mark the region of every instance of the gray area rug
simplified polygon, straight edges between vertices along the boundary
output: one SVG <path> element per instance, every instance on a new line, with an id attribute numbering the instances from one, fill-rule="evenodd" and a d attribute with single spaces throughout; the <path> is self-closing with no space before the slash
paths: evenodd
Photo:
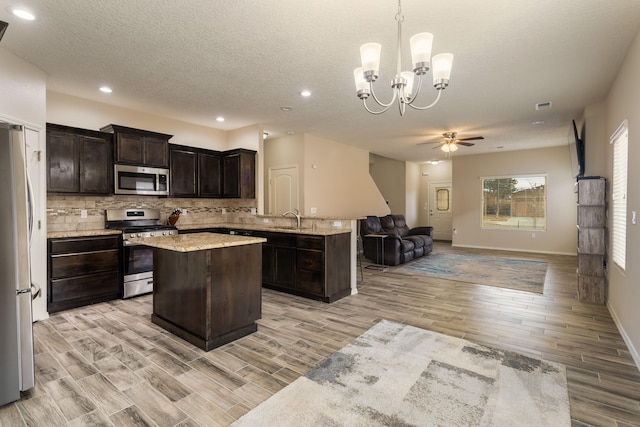
<path id="1" fill-rule="evenodd" d="M 233 426 L 525 426 L 571 426 L 565 366 L 475 344 L 464 340 L 409 326 L 383 320 L 375 326 L 235 422 Z"/>
<path id="2" fill-rule="evenodd" d="M 423 275 L 470 283 L 480 284 L 538 293 L 543 293 L 543 289 L 547 270 L 547 263 L 540 261 L 468 254 L 433 253 L 426 256 L 413 260 L 406 264 L 394 268 L 389 272 L 413 275 Z"/>

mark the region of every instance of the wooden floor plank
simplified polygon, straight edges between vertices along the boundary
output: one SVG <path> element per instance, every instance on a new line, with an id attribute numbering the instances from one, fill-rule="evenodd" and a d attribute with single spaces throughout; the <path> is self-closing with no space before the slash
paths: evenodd
<path id="1" fill-rule="evenodd" d="M 464 253 L 544 261 L 548 266 L 543 295 L 414 274 L 407 276 L 390 269 L 385 272 L 366 270 L 357 294 L 329 304 L 263 289 L 263 317 L 258 322 L 258 332 L 206 353 L 151 323 L 152 299 L 150 295 L 104 303 L 58 313 L 34 325 L 36 349 L 36 389 L 25 393 L 20 401 L 0 408 L 0 425 L 21 425 L 54 422 L 58 425 L 123 425 L 140 424 L 228 425 L 384 318 L 466 339 L 477 343 L 562 363 L 566 365 L 573 426 L 577 427 L 598 426 L 640 426 L 640 373 L 606 306 L 581 303 L 576 298 L 576 257 L 456 248 L 436 241 L 433 252 Z"/>

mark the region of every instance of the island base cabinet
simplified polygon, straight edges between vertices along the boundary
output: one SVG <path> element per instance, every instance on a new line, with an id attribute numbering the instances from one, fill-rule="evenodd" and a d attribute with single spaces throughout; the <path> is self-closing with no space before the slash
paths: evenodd
<path id="1" fill-rule="evenodd" d="M 260 243 L 189 252 L 181 252 L 154 248 L 154 285 L 152 322 L 206 351 L 210 350 L 257 331 L 256 320 L 261 319 L 261 276 L 262 252 Z"/>

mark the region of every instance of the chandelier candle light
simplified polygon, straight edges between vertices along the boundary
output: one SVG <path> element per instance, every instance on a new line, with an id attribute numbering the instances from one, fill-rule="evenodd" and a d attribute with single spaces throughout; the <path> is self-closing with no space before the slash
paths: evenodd
<path id="1" fill-rule="evenodd" d="M 427 32 L 415 34 L 410 40 L 410 44 L 413 67 L 413 71 L 402 71 L 401 64 L 402 23 L 404 19 L 401 7 L 401 1 L 398 0 L 398 11 L 395 17 L 397 24 L 397 73 L 391 83 L 393 91 L 393 97 L 389 103 L 383 103 L 377 97 L 372 86 L 378 77 L 380 60 L 381 44 L 377 43 L 365 43 L 360 48 L 362 67 L 355 68 L 354 73 L 357 95 L 363 102 L 364 107 L 369 113 L 376 114 L 384 113 L 397 99 L 400 115 L 403 116 L 407 105 L 418 110 L 425 110 L 432 107 L 440 100 L 441 91 L 448 87 L 453 58 L 453 54 L 447 53 L 439 54 L 431 57 L 433 34 Z M 412 105 L 420 92 L 423 76 L 430 70 L 431 62 L 433 63 L 433 85 L 437 92 L 437 96 L 434 102 L 429 105 L 423 107 Z M 377 104 L 383 108 L 379 111 L 371 110 L 365 102 L 370 95 Z M 414 82 L 417 75 L 417 81 L 414 94 Z"/>

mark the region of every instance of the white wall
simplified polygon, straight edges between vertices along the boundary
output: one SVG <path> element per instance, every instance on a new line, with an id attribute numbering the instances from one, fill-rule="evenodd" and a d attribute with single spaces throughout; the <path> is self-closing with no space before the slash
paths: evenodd
<path id="1" fill-rule="evenodd" d="M 390 213 L 406 215 L 406 199 L 407 195 L 406 180 L 406 166 L 404 162 L 373 154 L 369 155 L 369 172 L 380 192 L 388 203 Z"/>
<path id="2" fill-rule="evenodd" d="M 46 122 L 93 130 L 97 130 L 109 124 L 114 124 L 172 135 L 169 143 L 223 151 L 231 148 L 228 141 L 228 132 L 153 115 L 138 111 L 122 108 L 64 94 L 48 91 L 47 95 L 46 110 Z"/>
<path id="3" fill-rule="evenodd" d="M 607 171 L 604 175 L 609 178 L 608 190 L 611 188 L 610 180 L 612 176 L 612 148 L 609 144 L 609 138 L 624 119 L 628 119 L 629 132 L 628 175 L 628 185 L 627 202 L 628 216 L 626 240 L 627 244 L 626 261 L 626 270 L 622 271 L 609 259 L 608 277 L 609 281 L 608 306 L 639 368 L 640 362 L 640 261 L 640 225 L 633 225 L 630 221 L 630 211 L 640 211 L 640 168 L 636 168 L 640 163 L 640 79 L 640 32 L 632 44 L 625 60 L 606 100 L 606 132 L 598 137 L 597 144 L 606 146 Z M 607 199 L 611 202 L 611 194 L 609 190 Z"/>
<path id="4" fill-rule="evenodd" d="M 305 135 L 305 159 L 300 171 L 305 177 L 303 191 L 305 195 L 303 212 L 309 215 L 311 207 L 317 207 L 317 216 L 344 216 L 354 218 L 370 215 L 384 215 L 388 213 L 387 207 L 369 173 L 369 155 L 368 151 L 311 135 Z"/>
<path id="5" fill-rule="evenodd" d="M 568 146 L 478 155 L 467 155 L 453 158 L 453 187 L 452 194 L 453 228 L 458 231 L 453 237 L 453 246 L 459 246 L 563 254 L 576 254 L 577 231 L 576 226 L 576 197 L 574 191 L 575 180 L 571 175 L 571 166 Z M 534 239 L 532 231 L 522 231 L 481 229 L 481 177 L 522 175 L 525 174 L 547 174 L 547 231 L 536 230 Z"/>
<path id="6" fill-rule="evenodd" d="M 34 131 L 38 132 L 39 145 L 41 152 L 40 166 L 33 176 L 39 176 L 38 182 L 34 183 L 34 188 L 37 188 L 36 212 L 34 212 L 34 218 L 36 222 L 40 221 L 40 229 L 36 225 L 32 239 L 31 253 L 32 273 L 32 280 L 41 286 L 43 294 L 33 302 L 33 310 L 34 320 L 40 320 L 48 317 L 46 309 L 47 256 L 46 251 L 46 165 L 45 158 L 46 86 L 46 77 L 45 73 L 0 47 L 0 120 L 23 125 Z"/>
<path id="7" fill-rule="evenodd" d="M 406 185 L 405 198 L 405 218 L 408 225 L 412 227 L 419 225 L 419 220 L 420 186 L 420 164 L 409 162 L 405 162 L 405 181 Z"/>
<path id="8" fill-rule="evenodd" d="M 317 208 L 317 216 L 322 217 L 332 216 L 339 217 L 356 218 L 368 215 L 385 215 L 389 212 L 383 198 L 369 174 L 369 153 L 365 150 L 306 134 L 265 140 L 265 199 L 268 203 L 268 168 L 278 166 L 298 166 L 299 194 L 299 207 L 304 216 L 309 216 L 311 207 Z"/>

